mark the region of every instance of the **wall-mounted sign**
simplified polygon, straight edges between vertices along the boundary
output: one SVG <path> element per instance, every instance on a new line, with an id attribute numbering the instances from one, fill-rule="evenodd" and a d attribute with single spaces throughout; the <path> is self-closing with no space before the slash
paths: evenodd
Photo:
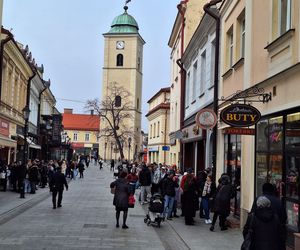
<path id="1" fill-rule="evenodd" d="M 170 147 L 168 146 L 162 146 L 162 151 L 169 151 L 170 149 Z"/>
<path id="2" fill-rule="evenodd" d="M 159 151 L 159 146 L 149 146 L 148 149 L 149 152 L 155 152 Z"/>
<path id="3" fill-rule="evenodd" d="M 255 129 L 244 128 L 240 128 L 228 127 L 230 128 L 225 128 L 223 131 L 224 134 L 230 134 L 247 135 L 255 135 Z"/>
<path id="4" fill-rule="evenodd" d="M 5 136 L 9 136 L 9 122 L 5 120 L 0 118 L 0 134 Z"/>
<path id="5" fill-rule="evenodd" d="M 198 126 L 203 129 L 212 129 L 217 123 L 217 117 L 214 111 L 210 109 L 201 109 L 197 114 L 195 119 Z"/>
<path id="6" fill-rule="evenodd" d="M 223 122 L 229 125 L 236 127 L 248 127 L 254 125 L 260 120 L 261 116 L 260 112 L 255 108 L 252 106 L 244 104 L 232 104 L 221 111 L 220 117 Z"/>

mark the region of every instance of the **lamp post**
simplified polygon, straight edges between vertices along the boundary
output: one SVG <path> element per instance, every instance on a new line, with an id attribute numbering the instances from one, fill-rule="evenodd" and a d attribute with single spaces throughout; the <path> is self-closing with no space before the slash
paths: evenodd
<path id="1" fill-rule="evenodd" d="M 128 139 L 128 149 L 129 147 L 128 154 L 128 161 L 130 161 L 130 155 L 131 143 L 132 139 L 130 136 Z"/>
<path id="2" fill-rule="evenodd" d="M 104 161 L 106 161 L 106 157 L 107 145 L 107 141 L 105 141 L 104 147 L 105 145 L 104 152 Z"/>
<path id="3" fill-rule="evenodd" d="M 25 123 L 24 126 L 24 145 L 23 162 L 23 170 L 25 174 L 26 169 L 26 165 L 28 158 L 28 145 L 27 141 L 28 131 L 28 124 L 30 112 L 28 105 L 26 105 L 23 110 L 22 110 Z M 20 198 L 25 198 L 25 187 L 24 178 L 22 178 L 22 180 L 19 185 L 20 189 Z"/>

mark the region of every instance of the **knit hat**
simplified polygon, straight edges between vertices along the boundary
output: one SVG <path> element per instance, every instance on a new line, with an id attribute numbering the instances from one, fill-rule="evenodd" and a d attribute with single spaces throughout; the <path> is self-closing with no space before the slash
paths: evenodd
<path id="1" fill-rule="evenodd" d="M 271 206 L 271 202 L 268 198 L 264 196 L 260 196 L 260 198 L 259 196 L 256 203 L 258 208 L 267 208 Z"/>

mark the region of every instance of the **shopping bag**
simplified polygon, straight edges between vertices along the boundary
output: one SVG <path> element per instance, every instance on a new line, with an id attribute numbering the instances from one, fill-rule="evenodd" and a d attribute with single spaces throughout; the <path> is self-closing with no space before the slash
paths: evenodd
<path id="1" fill-rule="evenodd" d="M 129 195 L 128 203 L 128 207 L 130 208 L 134 208 L 135 202 L 135 200 L 134 195 L 130 194 L 132 195 Z"/>

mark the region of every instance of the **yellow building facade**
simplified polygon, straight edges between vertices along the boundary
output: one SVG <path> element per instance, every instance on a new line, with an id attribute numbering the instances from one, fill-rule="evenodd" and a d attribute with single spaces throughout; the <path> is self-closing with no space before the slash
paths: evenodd
<path id="1" fill-rule="evenodd" d="M 148 127 L 148 163 L 153 163 L 153 162 L 165 164 L 170 165 L 170 144 L 169 140 L 170 116 L 170 88 L 161 88 L 148 102 L 149 106 L 149 110 L 146 116 L 149 124 Z"/>

